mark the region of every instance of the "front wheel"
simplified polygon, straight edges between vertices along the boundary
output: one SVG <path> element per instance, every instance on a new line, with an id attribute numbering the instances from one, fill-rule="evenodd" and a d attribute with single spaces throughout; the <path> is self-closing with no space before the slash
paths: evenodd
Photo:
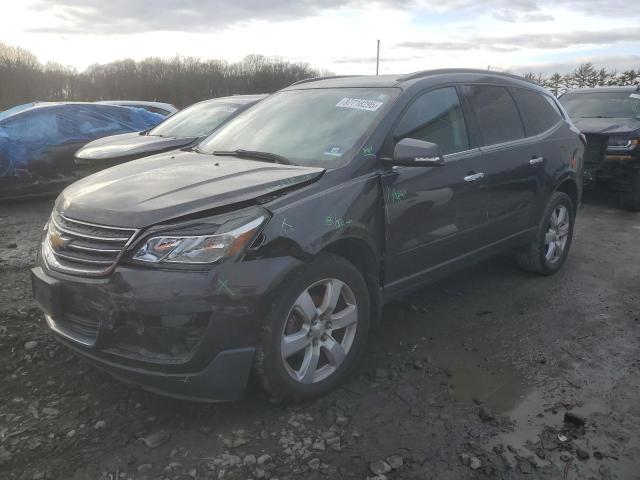
<path id="1" fill-rule="evenodd" d="M 572 240 L 575 218 L 575 210 L 571 198 L 563 192 L 554 192 L 551 196 L 539 223 L 534 240 L 527 246 L 518 252 L 517 259 L 520 266 L 525 270 L 544 275 L 550 275 L 556 273 L 562 266 L 568 254 Z"/>
<path id="2" fill-rule="evenodd" d="M 257 372 L 266 391 L 273 396 L 289 401 L 303 401 L 326 394 L 344 381 L 352 371 L 365 346 L 370 320 L 370 304 L 367 286 L 360 272 L 351 264 L 340 257 L 329 255 L 322 255 L 285 280 L 275 293 L 273 307 L 264 325 L 262 340 L 258 348 L 256 359 Z"/>

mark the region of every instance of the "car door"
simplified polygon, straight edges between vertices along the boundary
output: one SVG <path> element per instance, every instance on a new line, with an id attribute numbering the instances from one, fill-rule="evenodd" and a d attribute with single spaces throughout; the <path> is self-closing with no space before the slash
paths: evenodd
<path id="1" fill-rule="evenodd" d="M 530 89 L 511 86 L 510 91 L 517 105 L 524 123 L 526 137 L 530 143 L 530 152 L 529 169 L 536 186 L 536 193 L 535 204 L 530 221 L 530 225 L 537 225 L 539 216 L 546 205 L 544 195 L 547 178 L 546 173 L 563 169 L 572 158 L 574 154 L 566 140 L 566 134 L 562 128 L 564 119 L 555 100 L 548 94 Z"/>
<path id="2" fill-rule="evenodd" d="M 396 166 L 386 171 L 382 177 L 386 222 L 386 243 L 387 249 L 385 275 L 388 282 L 387 290 L 390 294 L 405 287 L 404 283 L 415 285 L 421 275 L 428 276 L 433 269 L 481 246 L 483 242 L 482 228 L 485 223 L 487 196 L 486 182 L 483 177 L 484 163 L 480 150 L 472 145 L 456 86 L 448 86 L 424 92 L 417 96 L 401 116 L 392 133 L 391 146 L 404 138 L 413 138 L 438 144 L 444 156 L 445 165 L 429 167 Z"/>
<path id="3" fill-rule="evenodd" d="M 488 187 L 487 219 L 489 223 L 487 231 L 490 242 L 498 242 L 523 231 L 530 226 L 531 217 L 539 191 L 539 172 L 544 170 L 536 163 L 543 161 L 534 141 L 525 139 L 525 129 L 515 102 L 507 87 L 499 85 L 474 84 L 462 86 L 462 91 L 478 126 L 481 142 L 481 150 L 484 154 L 486 179 Z"/>

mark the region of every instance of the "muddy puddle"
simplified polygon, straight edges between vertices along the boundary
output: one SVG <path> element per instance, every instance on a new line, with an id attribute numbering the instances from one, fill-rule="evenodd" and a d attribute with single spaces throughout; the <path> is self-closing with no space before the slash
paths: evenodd
<path id="1" fill-rule="evenodd" d="M 394 303 L 385 308 L 385 317 L 395 319 L 393 324 L 389 323 L 389 328 L 383 327 L 384 335 L 376 335 L 372 342 L 371 350 L 382 351 L 392 355 L 410 352 L 418 352 L 433 360 L 435 364 L 446 372 L 453 399 L 465 403 L 482 403 L 496 413 L 505 413 L 513 409 L 528 393 L 532 387 L 530 380 L 510 362 L 505 359 L 505 355 L 484 339 L 474 340 L 476 326 L 473 325 L 474 318 L 444 314 L 437 309 L 431 309 L 410 304 Z M 441 308 L 447 310 L 446 302 Z"/>

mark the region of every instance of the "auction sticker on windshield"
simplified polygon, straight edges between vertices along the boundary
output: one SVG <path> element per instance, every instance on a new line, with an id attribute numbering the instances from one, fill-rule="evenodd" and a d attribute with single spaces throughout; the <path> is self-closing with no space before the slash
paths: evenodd
<path id="1" fill-rule="evenodd" d="M 378 101 L 358 99 L 345 97 L 336 104 L 336 107 L 371 111 L 375 111 L 384 103 Z"/>

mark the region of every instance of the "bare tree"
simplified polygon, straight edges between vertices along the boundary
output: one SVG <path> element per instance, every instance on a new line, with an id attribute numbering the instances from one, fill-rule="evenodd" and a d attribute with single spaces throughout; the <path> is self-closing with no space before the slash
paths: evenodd
<path id="1" fill-rule="evenodd" d="M 307 63 L 296 63 L 277 58 L 251 55 L 236 63 L 179 56 L 167 59 L 152 57 L 139 61 L 128 59 L 120 60 L 106 64 L 95 64 L 80 73 L 73 69 L 56 63 L 40 64 L 35 56 L 25 49 L 0 44 L 0 110 L 17 104 L 40 100 L 62 101 L 67 100 L 84 101 L 122 99 L 153 100 L 164 101 L 183 107 L 203 99 L 235 94 L 260 93 L 270 93 L 299 80 L 329 74 L 312 69 Z"/>

